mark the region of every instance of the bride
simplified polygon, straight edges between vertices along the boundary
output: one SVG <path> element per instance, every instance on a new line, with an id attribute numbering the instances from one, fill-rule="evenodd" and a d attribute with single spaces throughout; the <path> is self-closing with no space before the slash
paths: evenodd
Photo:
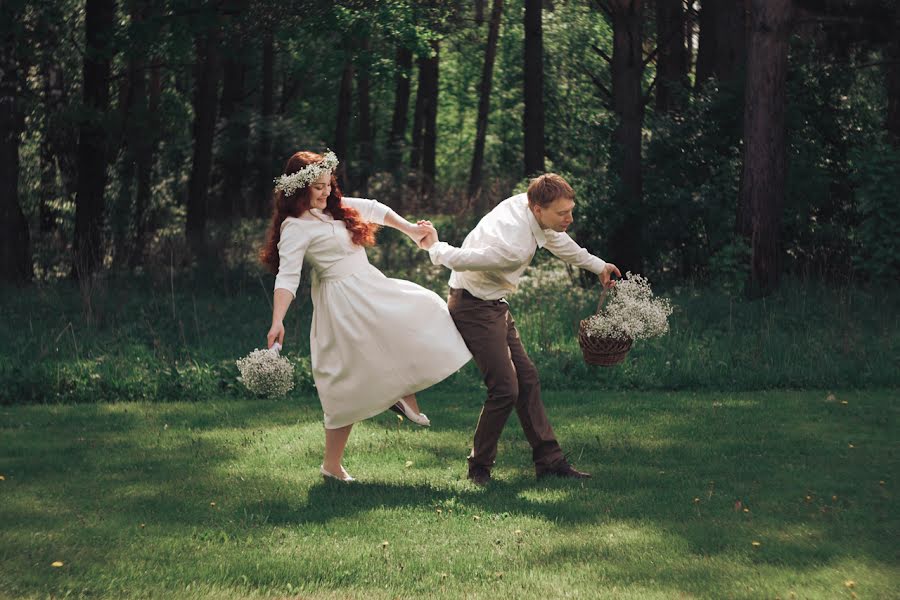
<path id="1" fill-rule="evenodd" d="M 414 393 L 439 382 L 459 369 L 472 357 L 449 315 L 446 303 L 436 294 L 412 282 L 388 278 L 368 262 L 364 247 L 372 245 L 379 224 L 399 229 L 418 244 L 430 231 L 427 227 L 406 221 L 389 207 L 374 200 L 343 197 L 333 174 L 339 159 L 330 151 L 324 155 L 300 150 L 287 161 L 283 175 L 276 180 L 272 217 L 260 258 L 263 264 L 276 275 L 271 329 L 267 335 L 268 347 L 284 341 L 285 331 L 283 319 L 297 291 L 304 260 L 311 268 L 313 313 L 310 334 L 312 373 L 324 413 L 325 449 L 321 475 L 344 481 L 354 481 L 340 463 L 353 424 L 392 408 L 419 425 L 430 426 L 430 421 L 420 412 Z"/>

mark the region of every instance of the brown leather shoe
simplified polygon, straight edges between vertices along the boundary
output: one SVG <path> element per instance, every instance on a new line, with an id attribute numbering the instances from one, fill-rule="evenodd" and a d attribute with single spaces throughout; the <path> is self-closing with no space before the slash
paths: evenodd
<path id="1" fill-rule="evenodd" d="M 477 485 L 484 486 L 488 484 L 491 479 L 490 470 L 485 467 L 478 465 L 469 465 L 467 478 Z"/>
<path id="2" fill-rule="evenodd" d="M 549 476 L 554 476 L 563 478 L 582 479 L 591 478 L 591 474 L 577 470 L 568 463 L 565 459 L 562 459 L 547 467 L 536 467 L 536 477 L 539 479 Z"/>

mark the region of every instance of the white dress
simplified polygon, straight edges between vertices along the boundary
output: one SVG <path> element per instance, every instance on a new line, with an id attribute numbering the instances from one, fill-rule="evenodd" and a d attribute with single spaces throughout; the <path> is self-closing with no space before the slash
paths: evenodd
<path id="1" fill-rule="evenodd" d="M 313 314 L 310 335 L 312 373 L 323 409 L 325 428 L 339 428 L 382 413 L 402 397 L 430 387 L 460 369 L 472 357 L 449 315 L 446 303 L 435 293 L 409 281 L 388 278 L 368 262 L 364 248 L 353 243 L 344 223 L 319 209 L 311 209 L 298 218 L 288 217 L 282 224 L 279 245 L 279 269 L 274 286 L 296 293 L 304 260 L 311 265 Z M 389 208 L 378 201 L 344 197 L 342 203 L 357 210 L 363 220 L 382 224 Z"/>

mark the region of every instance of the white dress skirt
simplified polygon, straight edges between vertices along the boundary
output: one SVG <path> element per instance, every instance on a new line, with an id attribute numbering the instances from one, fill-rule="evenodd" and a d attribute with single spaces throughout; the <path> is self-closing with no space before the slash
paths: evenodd
<path id="1" fill-rule="evenodd" d="M 312 373 L 323 409 L 325 428 L 339 428 L 384 412 L 400 398 L 427 388 L 453 374 L 472 358 L 450 316 L 446 303 L 435 293 L 409 281 L 388 278 L 369 263 L 364 249 L 353 244 L 344 223 L 317 209 L 312 209 L 298 218 L 287 218 L 282 226 L 279 248 L 280 264 L 275 286 L 296 293 L 304 260 L 311 265 L 313 314 L 310 335 Z M 344 197 L 342 203 L 358 210 L 363 219 L 381 224 L 389 208 L 375 201 Z"/>

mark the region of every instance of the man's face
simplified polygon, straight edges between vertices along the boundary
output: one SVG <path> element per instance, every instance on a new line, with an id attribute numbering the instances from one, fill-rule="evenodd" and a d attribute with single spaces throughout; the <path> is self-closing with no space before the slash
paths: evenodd
<path id="1" fill-rule="evenodd" d="M 573 221 L 573 212 L 575 205 L 575 201 L 568 198 L 561 197 L 554 200 L 544 208 L 536 204 L 533 209 L 537 221 L 543 229 L 551 229 L 557 232 L 565 232 L 568 227 Z"/>

